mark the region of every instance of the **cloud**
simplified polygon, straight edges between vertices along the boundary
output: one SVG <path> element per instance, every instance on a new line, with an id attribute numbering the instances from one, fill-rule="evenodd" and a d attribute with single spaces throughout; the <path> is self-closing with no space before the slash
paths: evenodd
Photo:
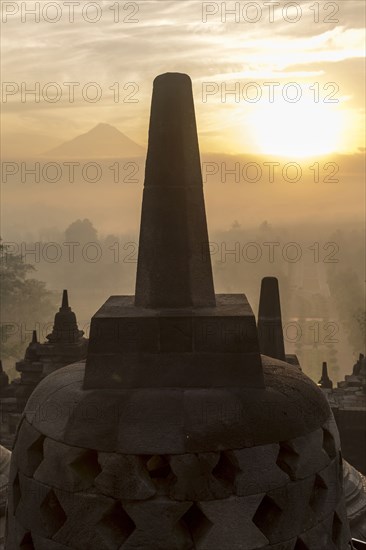
<path id="1" fill-rule="evenodd" d="M 342 3 L 330 2 L 326 11 L 320 2 L 319 22 L 314 24 L 314 2 L 307 0 L 301 3 L 302 19 L 293 24 L 283 18 L 283 2 L 274 10 L 274 23 L 268 22 L 268 9 L 262 2 L 262 17 L 258 23 L 238 22 L 221 22 L 221 13 L 202 21 L 202 2 L 195 0 L 142 0 L 138 2 L 139 12 L 129 17 L 139 19 L 138 23 L 122 22 L 131 13 L 120 4 L 119 23 L 114 22 L 113 2 L 103 2 L 102 16 L 98 24 L 87 23 L 81 16 L 81 6 L 75 10 L 75 22 L 70 23 L 65 12 L 59 22 L 53 24 L 46 21 L 21 23 L 19 17 L 9 17 L 9 22 L 3 25 L 3 77 L 4 81 L 25 82 L 31 87 L 35 82 L 48 83 L 80 82 L 80 88 L 88 82 L 97 81 L 103 89 L 103 100 L 95 104 L 86 101 L 79 95 L 72 105 L 64 95 L 59 103 L 20 101 L 20 96 L 16 95 L 3 105 L 5 131 L 24 126 L 25 131 L 49 132 L 49 125 L 64 138 L 72 127 L 77 131 L 85 131 L 100 120 L 111 122 L 118 118 L 125 132 L 138 141 L 145 140 L 148 112 L 153 78 L 159 73 L 169 71 L 189 72 L 198 91 L 201 81 L 217 79 L 287 79 L 301 82 L 309 78 L 328 78 L 329 71 L 341 78 L 345 94 L 352 98 L 354 90 L 359 88 L 359 72 L 352 71 L 347 78 L 347 67 L 351 67 L 354 60 L 363 56 L 364 36 L 361 26 L 365 7 L 362 2 L 351 0 Z M 115 103 L 110 87 L 116 82 L 122 86 L 135 81 L 139 88 L 137 104 Z M 349 108 L 359 107 L 359 92 L 356 100 L 351 99 Z M 340 10 L 333 14 L 331 5 L 339 6 Z M 208 125 L 210 116 L 205 114 L 204 121 Z M 221 10 L 221 2 L 214 2 L 217 7 Z M 230 8 L 235 2 L 226 2 Z"/>

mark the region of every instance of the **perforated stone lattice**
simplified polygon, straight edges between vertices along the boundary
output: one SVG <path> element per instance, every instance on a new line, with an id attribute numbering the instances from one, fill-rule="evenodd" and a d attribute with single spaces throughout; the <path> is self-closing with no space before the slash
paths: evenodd
<path id="1" fill-rule="evenodd" d="M 63 526 L 67 518 L 66 514 L 53 490 L 51 490 L 43 501 L 40 507 L 40 513 L 44 524 L 47 530 L 47 533 L 50 538 Z"/>
<path id="2" fill-rule="evenodd" d="M 43 447 L 45 438 L 43 435 L 39 435 L 39 437 L 31 444 L 27 450 L 27 459 L 29 467 L 29 471 L 32 475 L 34 473 L 42 461 L 44 456 L 43 453 Z"/>
<path id="3" fill-rule="evenodd" d="M 152 550 L 243 550 L 251 548 L 277 548 L 281 543 L 291 550 L 313 550 L 311 533 L 328 542 L 318 550 L 345 549 L 346 532 L 342 511 L 337 510 L 339 496 L 328 479 L 338 480 L 341 465 L 336 442 L 329 428 L 318 429 L 307 437 L 307 442 L 302 438 L 265 446 L 239 450 L 178 455 L 124 455 L 66 446 L 43 436 L 24 420 L 18 436 L 26 445 L 26 453 L 14 457 L 10 478 L 12 488 L 9 503 L 9 519 L 23 534 L 22 538 L 8 544 L 7 550 L 44 547 L 34 543 L 35 538 L 55 544 L 55 548 L 68 548 L 98 550 L 146 548 Z M 24 488 L 40 493 L 38 509 L 31 512 L 35 519 L 30 530 L 25 517 L 28 511 Z M 307 507 L 294 519 L 293 503 L 299 490 L 309 495 Z M 64 463 L 64 471 L 52 471 L 56 457 Z M 277 487 L 273 486 L 273 472 L 278 468 Z M 83 487 L 74 494 L 68 489 Z M 249 487 L 247 481 L 248 471 L 252 479 Z M 267 483 L 266 470 L 272 473 Z"/>

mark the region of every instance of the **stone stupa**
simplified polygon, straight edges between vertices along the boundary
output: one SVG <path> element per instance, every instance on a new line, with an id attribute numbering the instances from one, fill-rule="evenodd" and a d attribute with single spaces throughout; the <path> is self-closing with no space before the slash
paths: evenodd
<path id="1" fill-rule="evenodd" d="M 187 75 L 170 73 L 156 77 L 154 84 L 141 223 L 136 296 L 111 296 L 92 319 L 87 360 L 58 370 L 44 379 L 30 397 L 18 433 L 11 462 L 6 550 L 25 548 L 40 550 L 255 550 L 345 550 L 351 547 L 343 495 L 341 458 L 338 434 L 329 406 L 320 389 L 299 370 L 283 361 L 261 355 L 254 315 L 245 295 L 214 294 L 191 81 Z"/>

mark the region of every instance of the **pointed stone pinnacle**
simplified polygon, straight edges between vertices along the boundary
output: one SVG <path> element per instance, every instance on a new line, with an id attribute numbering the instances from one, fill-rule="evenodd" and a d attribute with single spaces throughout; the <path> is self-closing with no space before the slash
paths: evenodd
<path id="1" fill-rule="evenodd" d="M 30 361 L 36 361 L 38 360 L 38 356 L 39 344 L 37 336 L 37 331 L 33 329 L 32 333 L 32 337 L 30 342 L 29 343 L 25 352 L 25 360 Z"/>
<path id="2" fill-rule="evenodd" d="M 328 389 L 332 389 L 333 387 L 333 383 L 328 374 L 327 362 L 323 362 L 322 365 L 322 374 L 321 378 L 318 383 L 318 384 L 321 388 Z"/>
<path id="3" fill-rule="evenodd" d="M 260 295 L 260 300 L 258 318 L 258 333 L 260 349 L 262 354 L 284 361 L 286 360 L 285 354 L 283 334 L 279 289 L 277 277 L 266 277 L 262 279 Z"/>
<path id="4" fill-rule="evenodd" d="M 70 309 L 69 307 L 68 296 L 68 292 L 67 290 L 63 290 L 62 300 L 61 309 Z"/>
<path id="5" fill-rule="evenodd" d="M 191 81 L 188 75 L 176 73 L 167 73 L 157 77 L 154 82 L 152 101 L 142 209 L 136 287 L 135 305 L 147 308 L 165 308 L 202 307 L 215 306 L 215 301 L 204 200 L 198 141 Z"/>

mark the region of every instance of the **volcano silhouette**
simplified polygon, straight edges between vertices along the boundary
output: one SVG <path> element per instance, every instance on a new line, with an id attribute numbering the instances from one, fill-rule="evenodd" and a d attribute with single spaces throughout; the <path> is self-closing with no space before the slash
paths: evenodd
<path id="1" fill-rule="evenodd" d="M 59 158 L 108 158 L 106 157 L 116 158 L 138 157 L 145 154 L 145 149 L 133 141 L 113 126 L 105 123 L 100 123 L 85 134 L 82 134 L 46 152 L 44 155 Z"/>

